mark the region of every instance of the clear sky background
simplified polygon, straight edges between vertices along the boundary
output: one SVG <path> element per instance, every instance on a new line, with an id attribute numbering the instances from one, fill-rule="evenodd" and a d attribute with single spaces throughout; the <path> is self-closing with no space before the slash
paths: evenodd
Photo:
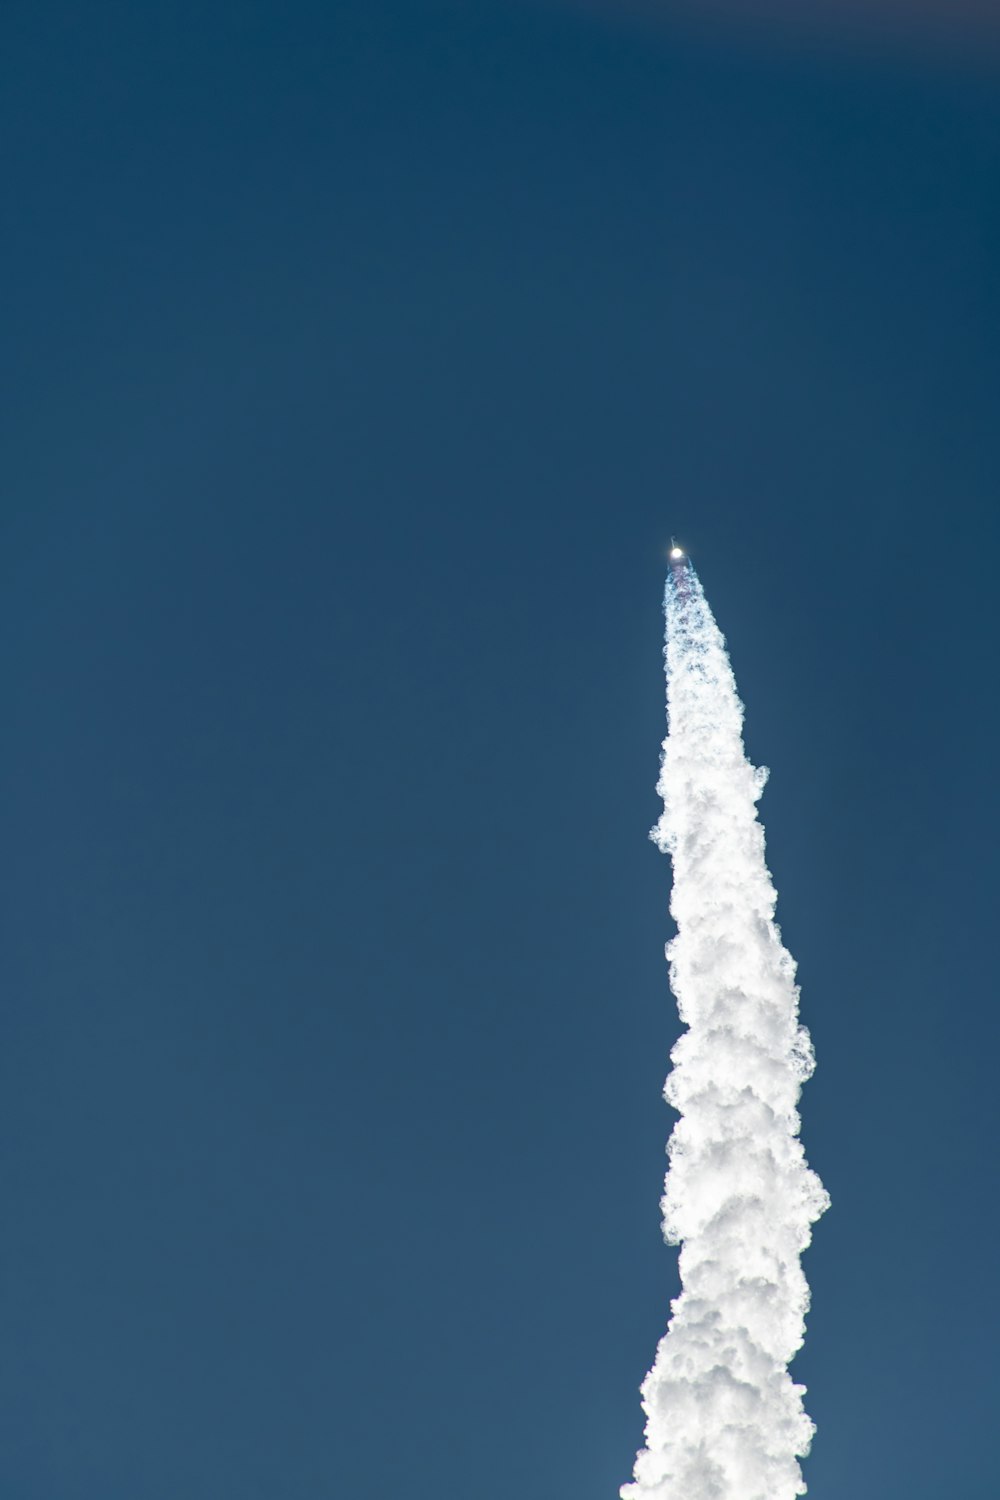
<path id="1" fill-rule="evenodd" d="M 691 24 L 675 12 L 508 0 L 359 0 L 92 6 L 11 0 L 0 23 L 3 238 L 0 832 L 0 1491 L 6 1500 L 609 1499 L 629 1473 L 642 1428 L 637 1393 L 677 1286 L 656 1207 L 671 1116 L 659 1094 L 677 1024 L 663 963 L 670 867 L 648 842 L 663 716 L 660 595 L 670 533 L 690 548 L 732 649 L 752 756 L 773 769 L 762 807 L 785 939 L 797 958 L 820 1067 L 803 1098 L 806 1148 L 835 1201 L 805 1261 L 815 1298 L 799 1373 L 820 1432 L 806 1471 L 813 1500 L 987 1500 L 996 1494 L 996 619 L 1000 458 L 1000 62 L 988 34 L 859 34 Z"/>

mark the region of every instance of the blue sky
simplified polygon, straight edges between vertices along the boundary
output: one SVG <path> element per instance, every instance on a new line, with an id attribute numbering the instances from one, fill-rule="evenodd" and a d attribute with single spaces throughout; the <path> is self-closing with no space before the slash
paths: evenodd
<path id="1" fill-rule="evenodd" d="M 0 1490 L 12 1500 L 272 1500 L 348 1494 L 599 1500 L 627 1478 L 642 1429 L 637 1395 L 676 1285 L 656 1213 L 670 1113 L 658 1097 L 677 1026 L 663 964 L 670 865 L 649 845 L 663 700 L 660 654 L 663 550 L 672 532 L 690 548 L 732 652 L 752 756 L 773 770 L 762 806 L 784 937 L 797 960 L 820 1066 L 803 1100 L 806 1150 L 834 1198 L 805 1262 L 815 1299 L 799 1373 L 820 1432 L 806 1471 L 813 1500 L 992 1495 L 995 1068 L 995 629 L 1000 111 L 990 62 L 769 45 L 767 38 L 615 23 L 582 7 L 433 0 L 231 5 L 10 5 L 0 26 L 5 187 L 2 610 L 4 892 L 0 1027 Z"/>

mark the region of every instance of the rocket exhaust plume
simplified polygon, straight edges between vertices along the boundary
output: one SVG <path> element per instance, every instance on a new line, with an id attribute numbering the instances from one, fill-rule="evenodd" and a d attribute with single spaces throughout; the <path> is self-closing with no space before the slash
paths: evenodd
<path id="1" fill-rule="evenodd" d="M 667 948 L 671 985 L 686 1030 L 674 1048 L 664 1097 L 681 1114 L 672 1133 L 662 1209 L 665 1239 L 680 1246 L 679 1267 L 682 1289 L 642 1390 L 647 1429 L 632 1481 L 621 1489 L 622 1500 L 790 1500 L 806 1492 L 797 1459 L 808 1451 L 814 1428 L 786 1367 L 802 1343 L 809 1293 L 799 1260 L 814 1223 L 830 1202 L 818 1176 L 807 1166 L 799 1136 L 799 1089 L 814 1067 L 810 1038 L 799 1024 L 795 967 L 774 921 L 775 893 L 765 861 L 764 834 L 755 810 L 768 773 L 749 764 L 742 741 L 743 711 L 722 636 L 688 557 L 674 546 L 665 594 L 668 728 L 658 786 L 665 808 L 650 836 L 673 861 L 671 912 L 679 930 Z"/>

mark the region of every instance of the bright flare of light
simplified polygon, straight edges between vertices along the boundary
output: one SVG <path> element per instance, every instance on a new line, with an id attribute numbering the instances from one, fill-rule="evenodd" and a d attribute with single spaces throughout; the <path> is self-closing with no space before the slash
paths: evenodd
<path id="1" fill-rule="evenodd" d="M 671 550 L 670 555 L 671 559 L 680 559 L 685 555 L 680 547 L 675 547 Z"/>
<path id="2" fill-rule="evenodd" d="M 742 743 L 743 712 L 723 640 L 690 561 L 681 579 L 669 574 L 665 598 L 668 725 L 658 786 L 665 809 L 651 836 L 673 861 L 672 913 L 678 932 L 667 947 L 671 983 L 685 1031 L 674 1048 L 665 1097 L 679 1114 L 668 1148 L 670 1162 L 662 1205 L 666 1240 L 679 1245 L 682 1290 L 641 1391 L 646 1417 L 645 1442 L 622 1500 L 792 1500 L 806 1491 L 797 1459 L 808 1451 L 814 1429 L 787 1367 L 803 1340 L 809 1292 L 799 1261 L 814 1222 L 829 1204 L 826 1191 L 803 1157 L 797 1108 L 801 1085 L 814 1068 L 810 1036 L 799 1024 L 795 966 L 774 921 L 775 893 L 764 858 L 764 834 L 755 810 L 768 773 L 749 764 Z"/>

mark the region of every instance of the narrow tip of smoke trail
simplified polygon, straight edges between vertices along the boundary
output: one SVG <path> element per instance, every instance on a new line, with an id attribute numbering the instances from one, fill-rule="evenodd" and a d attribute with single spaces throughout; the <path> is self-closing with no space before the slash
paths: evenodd
<path id="1" fill-rule="evenodd" d="M 647 1444 L 637 1457 L 634 1480 L 620 1491 L 624 1500 L 791 1500 L 805 1492 L 797 1459 L 807 1453 L 814 1429 L 787 1366 L 803 1340 L 809 1291 L 799 1261 L 814 1222 L 829 1204 L 823 1185 L 807 1165 L 799 1137 L 799 1090 L 814 1068 L 811 1040 L 799 1021 L 795 966 L 774 922 L 776 896 L 764 858 L 764 835 L 755 810 L 768 773 L 748 762 L 742 740 L 743 710 L 722 636 L 690 559 L 678 547 L 672 551 L 665 592 L 668 729 L 657 787 L 665 808 L 650 836 L 674 863 L 671 908 L 678 932 L 667 948 L 671 985 L 685 1030 L 675 1046 L 664 1095 L 680 1116 L 671 1135 L 662 1209 L 667 1242 L 679 1245 L 682 1289 L 642 1390 Z"/>

